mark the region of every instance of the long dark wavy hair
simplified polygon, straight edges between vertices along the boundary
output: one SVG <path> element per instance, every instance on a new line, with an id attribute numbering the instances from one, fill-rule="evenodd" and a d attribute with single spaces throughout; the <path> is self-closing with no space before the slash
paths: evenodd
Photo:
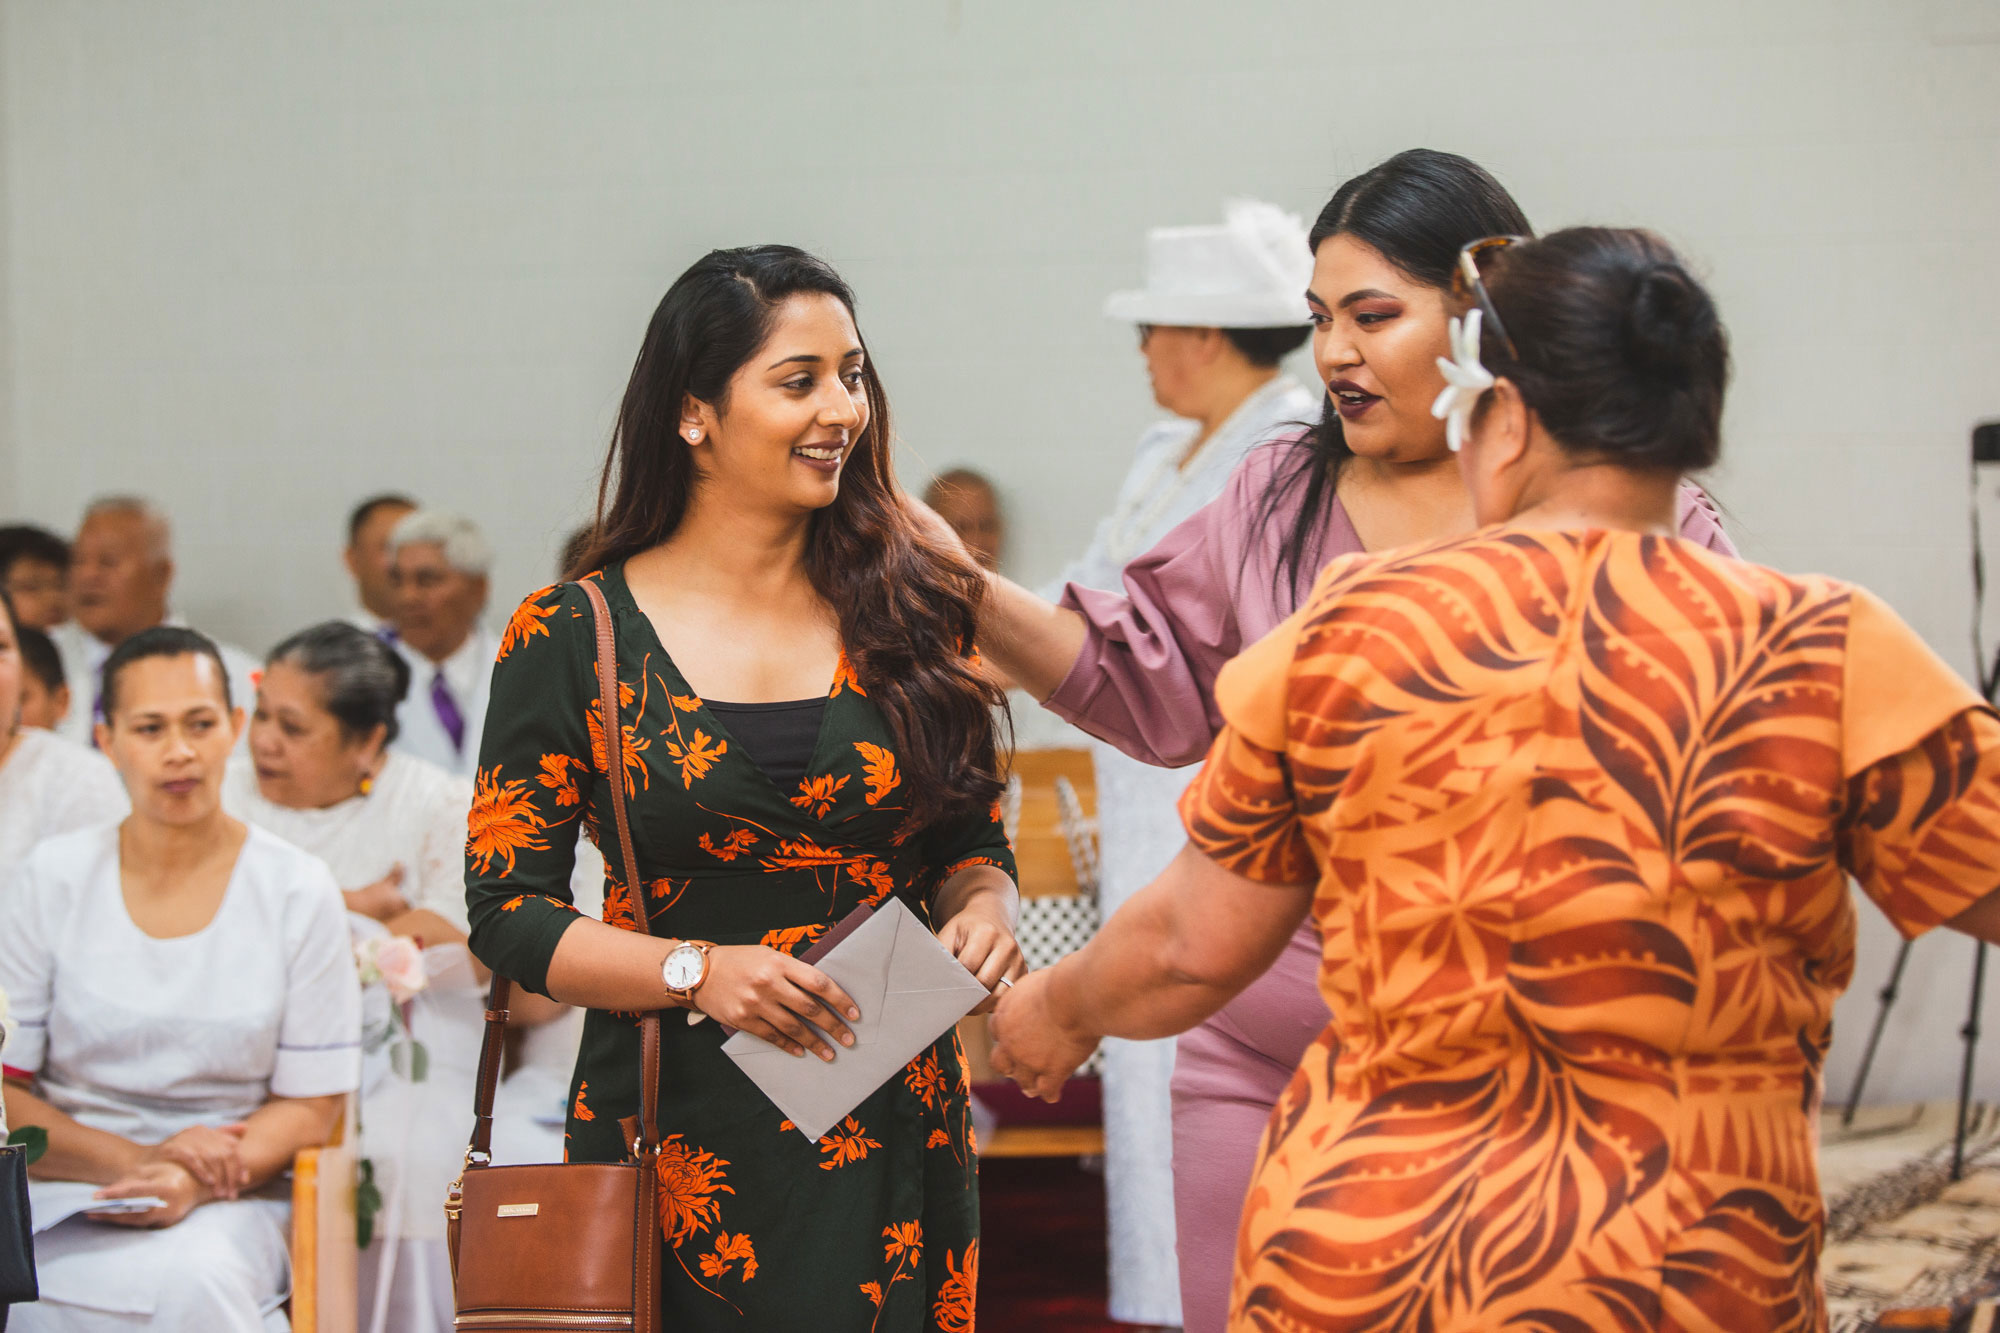
<path id="1" fill-rule="evenodd" d="M 1403 151 L 1341 184 L 1316 219 L 1308 239 L 1313 250 L 1335 235 L 1353 235 L 1414 280 L 1438 288 L 1447 288 L 1459 250 L 1469 242 L 1495 235 L 1532 235 L 1523 210 L 1488 171 L 1463 156 L 1429 149 Z M 1317 573 L 1341 467 L 1352 456 L 1330 396 L 1323 393 L 1321 418 L 1310 427 L 1291 464 L 1281 468 L 1259 504 L 1258 524 L 1269 523 L 1295 492 L 1304 492 L 1287 532 L 1276 572 L 1280 587 L 1288 584 L 1297 596 Z"/>
<path id="2" fill-rule="evenodd" d="M 897 739 L 913 825 L 922 825 L 990 805 L 1002 790 L 996 708 L 1004 712 L 1004 694 L 970 657 L 985 583 L 968 560 L 931 539 L 909 518 L 893 473 L 889 407 L 873 357 L 864 357 L 864 380 L 869 416 L 844 466 L 837 498 L 811 516 L 805 556 L 808 579 L 837 617 L 843 647 L 862 687 L 885 716 Z M 692 449 L 678 432 L 683 405 L 690 396 L 724 412 L 731 378 L 767 342 L 783 302 L 797 295 L 831 295 L 854 314 L 853 292 L 827 263 L 793 246 L 765 245 L 712 251 L 674 281 L 651 318 L 622 402 L 600 485 L 596 521 L 590 539 L 564 576 L 574 579 L 657 546 L 677 530 L 699 478 Z"/>

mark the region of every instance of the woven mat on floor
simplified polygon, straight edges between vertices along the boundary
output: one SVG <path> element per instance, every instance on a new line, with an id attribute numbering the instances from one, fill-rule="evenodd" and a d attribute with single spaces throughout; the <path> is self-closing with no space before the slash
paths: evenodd
<path id="1" fill-rule="evenodd" d="M 1992 1310 L 1978 1308 L 2000 1288 L 2000 1109 L 1975 1103 L 1969 1123 L 1964 1178 L 1954 1183 L 1950 1178 L 1956 1103 L 1863 1108 L 1852 1127 L 1842 1129 L 1838 1112 L 1829 1112 L 1822 1121 L 1821 1176 L 1828 1209 L 1827 1243 L 1821 1261 L 1833 1333 L 1867 1333 L 1886 1328 L 1967 1328 L 1990 1323 Z"/>

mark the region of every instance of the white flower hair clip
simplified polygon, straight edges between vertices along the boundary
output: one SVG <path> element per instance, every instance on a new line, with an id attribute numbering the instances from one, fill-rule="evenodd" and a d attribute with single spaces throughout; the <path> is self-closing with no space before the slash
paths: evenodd
<path id="1" fill-rule="evenodd" d="M 1495 385 L 1495 377 L 1483 365 L 1480 358 L 1482 311 L 1474 307 L 1462 318 L 1450 319 L 1449 340 L 1453 357 L 1437 357 L 1437 364 L 1446 381 L 1446 386 L 1437 397 L 1431 409 L 1433 417 L 1447 422 L 1447 443 L 1454 453 L 1461 449 L 1468 434 L 1473 411 L 1480 397 Z"/>

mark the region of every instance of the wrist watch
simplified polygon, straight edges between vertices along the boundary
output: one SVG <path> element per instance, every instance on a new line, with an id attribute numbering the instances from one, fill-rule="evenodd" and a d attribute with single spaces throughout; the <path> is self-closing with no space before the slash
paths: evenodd
<path id="1" fill-rule="evenodd" d="M 687 940 L 679 943 L 665 955 L 662 966 L 662 975 L 664 986 L 670 997 L 684 1004 L 692 1006 L 693 995 L 707 979 L 710 951 L 716 946 L 707 941 Z"/>

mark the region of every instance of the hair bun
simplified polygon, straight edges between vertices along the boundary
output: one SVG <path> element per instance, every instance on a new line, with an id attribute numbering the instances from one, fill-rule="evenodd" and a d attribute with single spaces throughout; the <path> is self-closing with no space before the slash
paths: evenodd
<path id="1" fill-rule="evenodd" d="M 1656 262 L 1637 274 L 1628 308 L 1625 331 L 1627 347 L 1637 368 L 1656 375 L 1684 378 L 1692 373 L 1704 345 L 1717 327 L 1718 315 L 1705 290 L 1677 263 Z"/>

